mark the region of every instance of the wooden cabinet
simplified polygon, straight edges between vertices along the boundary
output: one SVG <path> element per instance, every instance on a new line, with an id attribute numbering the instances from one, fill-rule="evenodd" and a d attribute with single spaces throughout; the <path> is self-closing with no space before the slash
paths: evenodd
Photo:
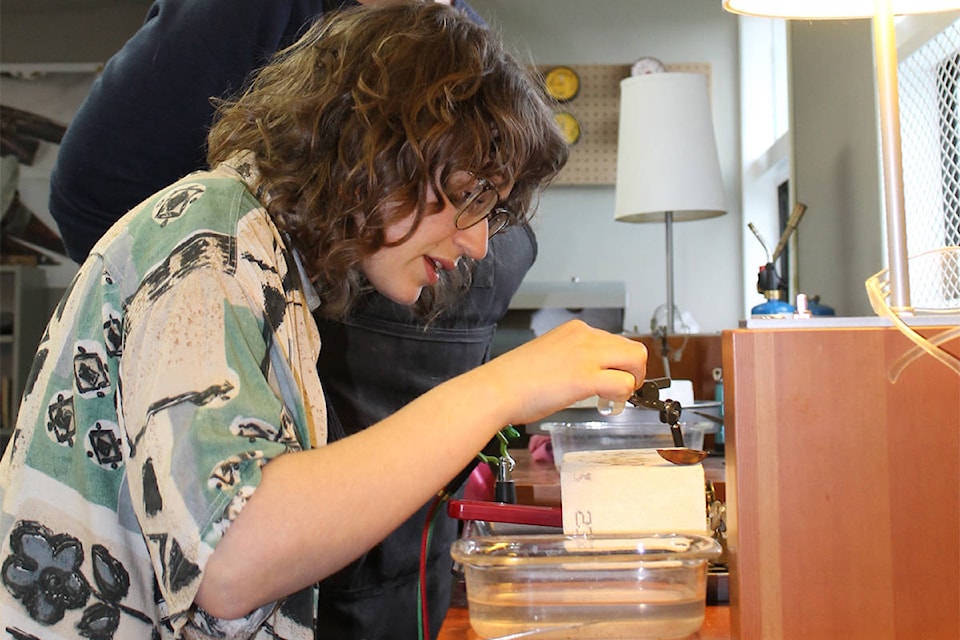
<path id="1" fill-rule="evenodd" d="M 16 420 L 16 414 L 24 388 L 39 342 L 48 320 L 50 311 L 46 303 L 45 276 L 41 267 L 13 265 L 0 265 L 0 437 L 4 442 L 11 432 Z"/>
<path id="2" fill-rule="evenodd" d="M 866 638 L 870 640 L 960 637 L 960 375 L 926 354 L 911 363 L 893 383 L 888 376 L 892 364 L 913 346 L 898 330 L 879 327 L 748 330 L 723 332 L 723 366 L 725 385 L 727 512 L 733 635 L 742 640 Z M 960 337 L 943 345 L 948 352 L 960 356 Z M 927 327 L 919 332 L 929 337 L 951 327 Z"/>

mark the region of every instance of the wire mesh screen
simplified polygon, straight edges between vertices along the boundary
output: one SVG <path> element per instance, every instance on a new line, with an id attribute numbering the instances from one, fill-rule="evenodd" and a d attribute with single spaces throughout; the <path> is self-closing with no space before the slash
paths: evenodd
<path id="1" fill-rule="evenodd" d="M 898 67 L 900 102 L 904 195 L 907 224 L 907 251 L 911 257 L 944 247 L 960 246 L 960 21 L 957 21 L 900 62 Z M 910 266 L 911 305 L 916 309 L 944 310 L 960 309 L 960 265 L 956 259 L 915 261 Z"/>

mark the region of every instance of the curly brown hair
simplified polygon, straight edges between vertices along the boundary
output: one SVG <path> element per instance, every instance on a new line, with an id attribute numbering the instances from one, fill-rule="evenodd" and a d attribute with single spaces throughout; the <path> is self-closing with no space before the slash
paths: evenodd
<path id="1" fill-rule="evenodd" d="M 337 13 L 314 24 L 297 43 L 277 54 L 238 97 L 222 102 L 208 140 L 208 161 L 212 167 L 241 151 L 253 151 L 261 173 L 267 210 L 299 251 L 323 301 L 320 313 L 328 317 L 343 317 L 366 285 L 358 263 L 385 245 L 385 227 L 415 211 L 414 230 L 424 216 L 440 211 L 444 202 L 428 205 L 426 196 L 456 170 L 467 170 L 496 182 L 515 181 L 505 205 L 520 223 L 533 213 L 535 195 L 561 170 L 569 153 L 539 79 L 504 49 L 498 37 L 487 27 L 475 23 L 458 10 L 433 2 L 401 2 L 377 6 L 363 6 Z"/>

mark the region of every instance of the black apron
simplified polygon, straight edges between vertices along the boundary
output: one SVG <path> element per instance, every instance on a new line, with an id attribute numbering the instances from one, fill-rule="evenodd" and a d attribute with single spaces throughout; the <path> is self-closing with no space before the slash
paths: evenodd
<path id="1" fill-rule="evenodd" d="M 493 237 L 488 256 L 477 264 L 471 288 L 456 309 L 435 320 L 427 330 L 411 310 L 377 295 L 344 323 L 318 319 L 322 342 L 318 368 L 330 411 L 329 432 L 331 441 L 352 434 L 391 414 L 427 390 L 488 360 L 496 324 L 506 312 L 510 301 L 536 256 L 536 242 L 532 231 L 524 225 Z M 317 640 L 416 640 L 421 538 L 429 506 L 429 502 L 372 550 L 321 583 Z M 436 520 L 428 556 L 427 584 L 431 637 L 436 637 L 447 611 L 453 587 L 449 549 L 458 534 L 458 523 L 444 513 Z M 430 433 L 424 433 L 424 446 L 429 446 Z"/>

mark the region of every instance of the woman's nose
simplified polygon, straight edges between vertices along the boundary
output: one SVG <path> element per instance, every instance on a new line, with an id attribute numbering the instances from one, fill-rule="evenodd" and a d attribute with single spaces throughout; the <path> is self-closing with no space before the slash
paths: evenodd
<path id="1" fill-rule="evenodd" d="M 488 249 L 488 221 L 484 220 L 465 229 L 458 229 L 454 236 L 454 241 L 457 246 L 461 248 L 464 254 L 475 260 L 480 260 L 486 256 Z"/>

